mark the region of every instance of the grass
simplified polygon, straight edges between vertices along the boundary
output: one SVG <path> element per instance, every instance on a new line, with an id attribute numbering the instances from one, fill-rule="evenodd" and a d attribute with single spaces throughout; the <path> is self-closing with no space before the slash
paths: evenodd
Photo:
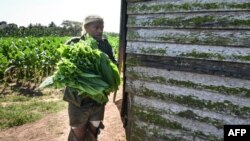
<path id="1" fill-rule="evenodd" d="M 24 96 L 16 94 L 1 96 L 0 99 L 1 104 L 0 105 L 0 130 L 5 129 L 16 126 L 19 126 L 24 124 L 33 122 L 38 120 L 50 113 L 54 113 L 66 108 L 66 104 L 67 103 L 62 100 L 62 93 L 61 95 L 57 94 L 53 96 L 52 95 L 47 93 L 42 96 L 30 97 L 32 96 Z"/>

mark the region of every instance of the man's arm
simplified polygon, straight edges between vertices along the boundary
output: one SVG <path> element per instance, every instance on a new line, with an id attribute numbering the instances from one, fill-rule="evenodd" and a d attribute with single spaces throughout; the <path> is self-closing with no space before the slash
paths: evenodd
<path id="1" fill-rule="evenodd" d="M 107 53 L 112 62 L 118 66 L 118 63 L 114 56 L 112 48 L 110 44 L 106 38 L 104 41 L 107 45 L 108 46 L 107 49 Z"/>
<path id="2" fill-rule="evenodd" d="M 74 37 L 64 43 L 66 44 L 67 45 L 68 45 L 76 43 L 80 41 L 82 39 L 79 37 Z"/>

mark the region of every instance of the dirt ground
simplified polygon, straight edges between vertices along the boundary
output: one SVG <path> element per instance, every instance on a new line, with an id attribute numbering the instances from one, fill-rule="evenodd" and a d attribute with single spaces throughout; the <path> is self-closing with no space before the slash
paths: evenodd
<path id="1" fill-rule="evenodd" d="M 21 126 L 11 128 L 0 132 L 0 141 L 67 141 L 67 137 L 69 132 L 68 117 L 67 109 L 64 109 L 64 110 L 57 113 L 54 113 L 46 116 L 40 120 L 33 123 L 26 124 Z M 104 122 L 105 128 L 101 132 L 99 136 L 99 141 L 126 141 L 125 133 L 120 116 L 119 109 L 120 111 L 122 94 L 121 95 L 122 89 L 118 89 L 115 104 L 113 101 L 113 92 L 109 97 L 109 101 L 106 106 L 105 113 Z"/>

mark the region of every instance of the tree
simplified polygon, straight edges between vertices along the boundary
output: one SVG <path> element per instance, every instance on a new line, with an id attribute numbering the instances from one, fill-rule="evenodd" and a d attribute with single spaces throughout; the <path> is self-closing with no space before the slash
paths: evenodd
<path id="1" fill-rule="evenodd" d="M 69 32 L 71 36 L 77 36 L 81 35 L 82 25 L 82 23 L 81 22 L 66 20 L 64 20 L 61 25 L 64 27 L 62 28 L 64 28 Z"/>
<path id="2" fill-rule="evenodd" d="M 48 27 L 57 27 L 55 23 L 52 21 L 49 25 Z"/>
<path id="3" fill-rule="evenodd" d="M 0 24 L 0 29 L 2 29 L 6 27 L 7 26 L 7 22 L 5 21 L 1 21 Z"/>

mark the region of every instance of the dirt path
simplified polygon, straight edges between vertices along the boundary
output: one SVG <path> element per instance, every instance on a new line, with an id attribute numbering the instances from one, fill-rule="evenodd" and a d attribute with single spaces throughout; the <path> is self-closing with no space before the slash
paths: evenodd
<path id="1" fill-rule="evenodd" d="M 8 129 L 9 130 L 1 131 L 0 134 L 0 141 L 67 141 L 68 132 L 69 132 L 68 120 L 67 109 L 63 110 L 63 111 L 45 116 L 45 117 L 40 120 L 36 122 Z M 104 121 L 105 129 L 101 131 L 101 133 L 99 136 L 99 141 L 126 141 L 125 132 L 121 121 L 119 112 L 121 97 L 121 88 L 117 93 L 116 103 L 113 103 L 113 92 L 109 97 L 109 101 L 106 106 L 105 113 L 105 117 Z"/>

